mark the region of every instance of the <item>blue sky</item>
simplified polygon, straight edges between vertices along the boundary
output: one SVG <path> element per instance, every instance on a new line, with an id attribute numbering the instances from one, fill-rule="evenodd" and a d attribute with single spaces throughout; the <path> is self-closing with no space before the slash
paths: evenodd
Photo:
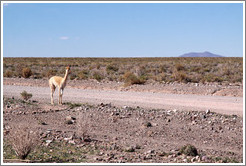
<path id="1" fill-rule="evenodd" d="M 208 51 L 219 55 L 241 57 L 243 56 L 243 3 L 172 3 L 133 3 L 112 3 L 108 4 L 102 3 L 65 3 L 61 4 L 57 3 L 10 3 L 3 5 L 3 56 L 6 57 L 176 57 L 185 53 L 192 52 L 201 52 Z"/>

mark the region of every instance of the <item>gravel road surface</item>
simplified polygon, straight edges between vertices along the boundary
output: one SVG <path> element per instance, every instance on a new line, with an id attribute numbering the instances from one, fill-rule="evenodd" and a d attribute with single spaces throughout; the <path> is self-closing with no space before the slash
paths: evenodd
<path id="1" fill-rule="evenodd" d="M 110 103 L 117 106 L 130 106 L 135 107 L 137 106 L 145 108 L 162 109 L 177 109 L 193 111 L 205 111 L 208 109 L 211 111 L 219 113 L 232 115 L 233 114 L 243 116 L 243 97 L 214 96 L 191 95 L 169 94 L 162 93 L 142 92 L 125 92 L 113 90 L 86 90 L 66 87 L 64 91 L 63 102 L 74 102 L 94 104 L 106 103 Z M 20 97 L 20 93 L 25 90 L 33 95 L 32 99 L 35 100 L 47 102 L 50 102 L 50 91 L 49 87 L 35 87 L 25 86 L 3 85 L 3 95 L 9 97 Z M 54 97 L 55 103 L 57 103 L 58 97 L 58 90 L 55 91 Z"/>

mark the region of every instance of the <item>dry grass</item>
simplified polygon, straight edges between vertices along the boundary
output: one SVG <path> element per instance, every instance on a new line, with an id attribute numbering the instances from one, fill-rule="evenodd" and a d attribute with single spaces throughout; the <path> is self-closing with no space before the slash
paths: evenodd
<path id="1" fill-rule="evenodd" d="M 89 114 L 84 114 L 80 112 L 77 119 L 77 132 L 76 132 L 78 137 L 79 137 L 83 140 L 84 140 L 89 137 L 90 133 L 89 134 L 89 129 L 91 126 L 93 120 L 92 116 L 94 116 Z"/>
<path id="2" fill-rule="evenodd" d="M 24 92 L 20 93 L 21 97 L 25 100 L 26 100 L 26 101 L 32 97 L 32 94 L 30 93 L 25 92 L 27 91 L 22 91 Z"/>
<path id="3" fill-rule="evenodd" d="M 228 58 L 222 57 L 224 58 L 3 58 L 4 77 L 28 77 L 37 79 L 44 78 L 48 78 L 54 75 L 58 75 L 63 76 L 65 72 L 64 67 L 71 64 L 71 70 L 70 79 L 95 79 L 99 81 L 105 80 L 114 81 L 125 81 L 123 78 L 125 73 L 133 73 L 138 79 L 145 80 L 152 80 L 160 82 L 182 82 L 186 83 L 191 82 L 201 83 L 208 82 L 218 82 L 241 83 L 243 79 L 243 58 L 232 57 Z M 29 68 L 32 74 L 24 75 L 22 72 L 23 68 Z"/>
<path id="4" fill-rule="evenodd" d="M 130 72 L 126 72 L 123 76 L 122 79 L 123 79 L 125 84 L 123 85 L 128 86 L 135 84 L 144 84 L 146 80 L 142 77 L 137 77 L 134 73 Z"/>
<path id="5" fill-rule="evenodd" d="M 25 78 L 29 78 L 32 74 L 32 72 L 30 68 L 28 67 L 26 67 L 22 69 L 22 76 Z"/>
<path id="6" fill-rule="evenodd" d="M 38 136 L 38 134 L 31 130 L 26 126 L 24 125 L 20 125 L 22 126 L 16 126 L 10 131 L 9 140 L 10 143 L 15 152 L 18 157 L 18 158 L 22 159 L 22 160 L 26 158 L 33 149 L 37 146 L 39 141 Z"/>

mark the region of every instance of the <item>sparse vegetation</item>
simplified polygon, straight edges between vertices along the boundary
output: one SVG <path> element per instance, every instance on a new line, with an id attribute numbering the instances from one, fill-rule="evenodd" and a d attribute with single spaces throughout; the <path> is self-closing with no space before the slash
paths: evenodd
<path id="1" fill-rule="evenodd" d="M 106 69 L 107 73 L 114 72 L 116 72 L 120 69 L 115 65 L 107 65 Z"/>
<path id="2" fill-rule="evenodd" d="M 9 70 L 8 70 L 4 73 L 4 77 L 13 77 L 13 72 Z"/>
<path id="3" fill-rule="evenodd" d="M 23 68 L 22 71 L 22 76 L 25 78 L 29 78 L 32 74 L 32 72 L 30 68 L 26 67 L 27 68 Z"/>
<path id="4" fill-rule="evenodd" d="M 92 78 L 95 79 L 100 82 L 103 78 L 104 79 L 103 75 L 102 75 L 98 72 L 94 72 Z"/>
<path id="5" fill-rule="evenodd" d="M 83 71 L 79 71 L 78 74 L 78 78 L 81 79 L 88 79 L 89 71 L 87 70 L 81 70 Z"/>
<path id="6" fill-rule="evenodd" d="M 31 130 L 26 126 L 17 126 L 11 130 L 9 138 L 9 141 L 12 146 L 13 149 L 18 157 L 19 158 L 23 160 L 24 159 L 25 159 L 36 146 L 38 143 L 38 136 L 35 132 Z"/>
<path id="7" fill-rule="evenodd" d="M 135 84 L 144 84 L 146 80 L 145 79 L 141 77 L 137 77 L 136 75 L 131 72 L 127 72 L 123 75 L 122 79 L 124 80 L 125 86 L 127 86 Z"/>
<path id="8" fill-rule="evenodd" d="M 90 132 L 89 134 L 89 129 L 91 126 L 91 121 L 93 121 L 93 115 L 95 114 L 91 114 L 91 115 L 79 113 L 78 117 L 77 126 L 76 125 L 77 129 L 77 136 L 83 140 L 85 140 L 89 138 Z"/>
<path id="9" fill-rule="evenodd" d="M 30 99 L 32 96 L 32 94 L 30 93 L 25 92 L 27 91 L 22 91 L 24 92 L 20 93 L 22 98 L 26 101 Z"/>
<path id="10" fill-rule="evenodd" d="M 179 150 L 181 151 L 178 151 L 182 154 L 184 154 L 188 156 L 197 156 L 198 154 L 198 152 L 195 146 L 189 144 L 184 146 Z"/>
<path id="11" fill-rule="evenodd" d="M 125 73 L 133 73 L 136 77 L 132 77 L 134 83 L 143 83 L 147 80 L 154 80 L 160 82 L 180 82 L 184 83 L 193 82 L 197 83 L 216 82 L 242 83 L 243 75 L 243 58 L 228 58 L 222 57 L 224 58 L 3 58 L 4 77 L 22 77 L 26 78 L 33 77 L 37 79 L 50 77 L 57 74 L 63 76 L 63 68 L 68 65 L 72 66 L 71 70 L 73 71 L 70 79 L 95 79 L 99 81 L 105 80 L 114 81 L 126 81 L 123 78 Z M 27 66 L 24 69 L 23 66 Z M 129 85 L 133 85 L 130 82 Z"/>
<path id="12" fill-rule="evenodd" d="M 64 105 L 67 105 L 71 108 L 69 109 L 73 109 L 73 108 L 81 106 L 81 104 L 79 103 L 77 103 L 65 102 Z"/>

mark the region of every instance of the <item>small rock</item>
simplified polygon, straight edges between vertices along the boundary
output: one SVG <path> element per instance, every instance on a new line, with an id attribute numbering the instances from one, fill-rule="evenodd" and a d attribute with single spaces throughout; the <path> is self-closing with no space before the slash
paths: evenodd
<path id="1" fill-rule="evenodd" d="M 158 124 L 157 123 L 153 123 L 152 126 L 158 126 Z"/>
<path id="2" fill-rule="evenodd" d="M 66 121 L 72 120 L 70 121 L 75 120 L 76 120 L 76 118 L 71 116 L 66 116 Z"/>
<path id="3" fill-rule="evenodd" d="M 137 144 L 135 145 L 135 149 L 141 149 L 141 146 Z"/>
<path id="4" fill-rule="evenodd" d="M 121 108 L 125 109 L 130 108 L 128 106 L 124 106 Z"/>
<path id="5" fill-rule="evenodd" d="M 46 140 L 46 143 L 51 143 L 53 141 L 51 140 Z"/>
<path id="6" fill-rule="evenodd" d="M 202 115 L 200 116 L 202 119 L 206 119 L 206 115 Z"/>
<path id="7" fill-rule="evenodd" d="M 75 141 L 73 140 L 69 140 L 68 143 L 73 144 L 75 145 Z"/>
<path id="8" fill-rule="evenodd" d="M 196 125 L 197 123 L 197 122 L 193 120 L 191 123 L 191 125 Z"/>
<path id="9" fill-rule="evenodd" d="M 49 146 L 50 144 L 50 142 L 51 144 L 53 140 L 46 140 L 46 146 Z"/>
<path id="10" fill-rule="evenodd" d="M 202 156 L 201 160 L 204 161 L 208 161 L 208 157 L 206 156 Z"/>
<path id="11" fill-rule="evenodd" d="M 195 162 L 196 160 L 196 158 L 194 156 L 191 160 L 191 162 Z"/>
<path id="12" fill-rule="evenodd" d="M 147 154 L 154 153 L 156 151 L 152 150 L 150 150 L 145 153 Z"/>
<path id="13" fill-rule="evenodd" d="M 97 155 L 101 156 L 104 155 L 104 152 L 101 152 Z"/>
<path id="14" fill-rule="evenodd" d="M 134 152 L 135 150 L 135 148 L 131 146 L 132 147 L 128 147 L 124 150 L 127 152 Z"/>
<path id="15" fill-rule="evenodd" d="M 73 136 L 71 136 L 67 138 L 64 138 L 65 141 L 68 141 L 73 139 Z"/>
<path id="16" fill-rule="evenodd" d="M 152 124 L 150 122 L 146 122 L 145 126 L 148 127 L 152 127 Z"/>
<path id="17" fill-rule="evenodd" d="M 96 157 L 93 159 L 97 161 L 102 161 L 104 159 Z"/>
<path id="18" fill-rule="evenodd" d="M 66 120 L 65 123 L 68 124 L 73 124 L 75 122 L 72 120 Z"/>
<path id="19" fill-rule="evenodd" d="M 209 114 L 210 112 L 210 110 L 208 108 L 206 111 L 206 114 Z"/>
<path id="20" fill-rule="evenodd" d="M 43 122 L 41 122 L 41 125 L 47 125 L 47 123 Z"/>

